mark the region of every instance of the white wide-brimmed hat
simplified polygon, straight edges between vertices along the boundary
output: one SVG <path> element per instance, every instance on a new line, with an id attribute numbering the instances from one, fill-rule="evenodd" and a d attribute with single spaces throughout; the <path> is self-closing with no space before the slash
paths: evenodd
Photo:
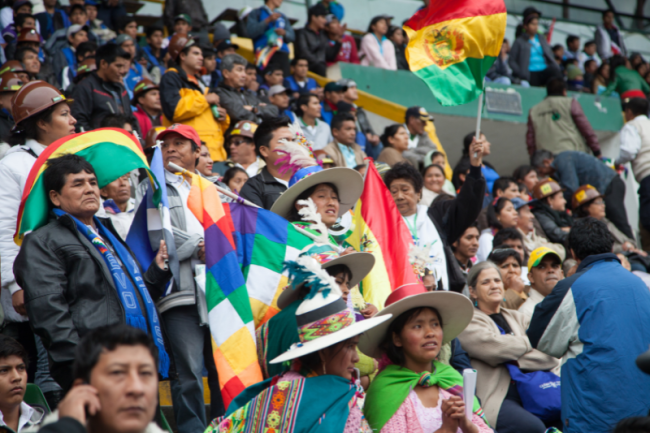
<path id="1" fill-rule="evenodd" d="M 299 342 L 294 344 L 283 354 L 270 361 L 271 365 L 298 358 L 331 346 L 361 334 L 373 328 L 390 319 L 392 315 L 388 314 L 356 322 L 354 311 L 347 308 L 346 302 L 342 299 L 340 290 L 332 277 L 328 275 L 314 258 L 307 256 L 301 256 L 294 262 L 289 263 L 293 270 L 289 273 L 299 273 L 310 277 L 303 279 L 310 284 L 310 292 L 296 311 L 296 321 L 298 326 Z"/>
<path id="2" fill-rule="evenodd" d="M 409 284 L 400 287 L 391 293 L 385 302 L 386 307 L 374 317 L 376 318 L 391 315 L 393 319 L 384 322 L 370 330 L 361 336 L 358 347 L 366 355 L 375 358 L 380 358 L 384 353 L 380 346 L 392 322 L 403 313 L 415 308 L 428 307 L 435 308 L 441 316 L 443 332 L 443 340 L 441 344 L 445 344 L 458 336 L 469 325 L 474 313 L 474 308 L 470 300 L 462 294 L 445 291 L 436 291 L 430 292 L 421 284 Z"/>
<path id="3" fill-rule="evenodd" d="M 300 255 L 314 258 L 321 266 L 324 270 L 337 265 L 344 265 L 348 267 L 351 273 L 351 278 L 347 285 L 351 288 L 355 286 L 370 273 L 375 263 L 375 258 L 372 254 L 364 252 L 358 252 L 352 253 L 342 256 L 329 244 L 311 244 L 303 249 Z M 302 284 L 298 287 L 287 286 L 277 299 L 277 304 L 278 308 L 283 309 L 300 297 L 301 293 Z"/>

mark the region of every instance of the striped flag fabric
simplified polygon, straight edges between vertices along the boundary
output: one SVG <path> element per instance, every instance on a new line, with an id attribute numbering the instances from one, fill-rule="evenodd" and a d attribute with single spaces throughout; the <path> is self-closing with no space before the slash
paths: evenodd
<path id="1" fill-rule="evenodd" d="M 166 290 L 165 295 L 171 292 L 173 285 L 180 287 L 180 266 L 176 251 L 176 246 L 174 240 L 169 207 L 162 154 L 159 146 L 156 145 L 151 163 L 151 171 L 157 182 L 153 184 L 150 183 L 146 193 L 135 212 L 134 219 L 127 236 L 126 242 L 143 269 L 147 269 L 153 261 L 162 239 L 166 240 L 169 259 L 169 266 L 173 276 L 172 282 Z M 159 185 L 161 199 L 158 205 L 153 201 L 156 193 L 155 184 Z"/>
<path id="2" fill-rule="evenodd" d="M 403 25 L 409 39 L 406 55 L 411 71 L 427 84 L 440 104 L 445 106 L 458 105 L 473 101 L 482 93 L 484 77 L 500 52 L 506 29 L 507 11 L 503 0 L 438 0 L 429 2 L 429 6 L 418 11 Z"/>
<path id="3" fill-rule="evenodd" d="M 196 174 L 190 173 L 192 181 L 187 203 L 188 207 L 201 223 L 204 229 L 206 277 L 205 286 L 209 325 L 213 341 L 213 353 L 225 407 L 242 391 L 247 387 L 264 380 L 257 358 L 254 321 L 245 280 L 238 261 L 238 254 L 233 234 L 234 230 L 233 222 L 221 202 L 215 186 L 209 181 Z"/>
<path id="4" fill-rule="evenodd" d="M 385 301 L 392 291 L 405 284 L 418 283 L 417 277 L 409 260 L 409 253 L 413 244 L 413 238 L 396 205 L 389 190 L 385 185 L 374 164 L 370 163 L 365 176 L 363 192 L 356 205 L 353 218 L 354 232 L 347 240 L 357 251 L 372 253 L 376 260 L 375 265 L 372 270 L 364 279 L 361 286 L 365 301 L 371 303 L 381 310 L 384 306 Z"/>
<path id="5" fill-rule="evenodd" d="M 270 211 L 237 203 L 231 203 L 223 206 L 228 208 L 234 225 L 234 235 L 237 248 L 238 260 L 244 275 L 253 316 L 256 328 L 278 313 L 277 298 L 288 282 L 287 276 L 282 274 L 282 265 L 284 261 L 295 260 L 303 248 L 313 243 L 312 239 L 297 231 L 295 227 L 285 219 Z"/>
<path id="6" fill-rule="evenodd" d="M 47 167 L 47 160 L 56 158 L 65 154 L 76 154 L 87 160 L 93 167 L 96 173 L 99 189 L 103 187 L 132 170 L 141 168 L 146 170 L 152 183 L 158 184 L 150 169 L 145 156 L 139 144 L 134 137 L 123 130 L 115 128 L 101 128 L 89 132 L 79 133 L 64 137 L 49 145 L 41 154 L 32 168 L 26 182 L 19 209 L 16 232 L 14 238 L 16 244 L 21 245 L 23 239 L 26 234 L 47 224 L 49 216 L 49 203 L 43 182 L 42 174 Z M 157 205 L 161 198 L 161 188 L 157 187 L 152 197 L 153 202 Z"/>

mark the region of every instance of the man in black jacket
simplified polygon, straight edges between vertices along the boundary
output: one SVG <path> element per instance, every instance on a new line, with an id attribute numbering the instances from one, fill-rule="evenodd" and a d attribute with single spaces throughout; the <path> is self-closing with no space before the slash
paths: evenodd
<path id="1" fill-rule="evenodd" d="M 131 252 L 118 235 L 109 219 L 101 219 L 94 217 L 100 205 L 98 184 L 93 168 L 86 160 L 77 155 L 69 154 L 49 161 L 43 176 L 44 185 L 55 214 L 48 224 L 27 235 L 14 264 L 15 279 L 25 292 L 25 303 L 31 326 L 42 341 L 48 352 L 51 375 L 65 390 L 71 386 L 75 348 L 84 334 L 97 327 L 122 323 L 141 324 L 152 336 L 161 332 L 154 303 L 162 294 L 172 274 L 164 269 L 167 250 L 163 240 L 154 261 L 146 272 L 141 272 Z M 164 352 L 161 333 L 158 350 Z"/>
<path id="2" fill-rule="evenodd" d="M 89 131 L 99 127 L 102 118 L 109 114 L 120 114 L 130 117 L 132 113 L 128 94 L 122 83 L 123 78 L 128 72 L 130 65 L 131 55 L 115 44 L 110 43 L 100 47 L 96 52 L 95 59 L 97 66 L 97 70 L 89 73 L 87 77 L 76 86 L 72 94 L 75 102 L 72 108 L 72 115 L 77 121 L 77 131 Z"/>
<path id="3" fill-rule="evenodd" d="M 296 57 L 307 59 L 309 63 L 309 70 L 321 76 L 326 76 L 326 61 L 335 61 L 341 47 L 341 42 L 338 41 L 331 45 L 325 32 L 327 9 L 323 5 L 319 3 L 309 9 L 309 20 L 307 25 L 302 29 L 297 32 L 295 45 L 296 49 Z"/>
<path id="4" fill-rule="evenodd" d="M 280 144 L 278 140 L 285 139 L 292 139 L 293 136 L 289 128 L 290 120 L 286 117 L 278 117 L 263 122 L 256 130 L 254 136 L 254 140 L 257 154 L 266 161 L 266 165 L 259 174 L 249 179 L 244 185 L 240 193 L 241 197 L 246 199 L 265 209 L 270 210 L 273 205 L 278 198 L 288 187 L 288 182 L 291 177 L 291 172 L 287 173 L 281 174 L 278 167 L 274 164 L 280 155 L 274 151 Z"/>

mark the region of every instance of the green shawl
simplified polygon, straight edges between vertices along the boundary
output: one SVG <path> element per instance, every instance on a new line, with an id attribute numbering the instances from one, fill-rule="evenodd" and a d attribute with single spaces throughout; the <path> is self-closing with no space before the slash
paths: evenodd
<path id="1" fill-rule="evenodd" d="M 454 395 L 462 396 L 463 377 L 452 367 L 434 360 L 434 372 L 418 374 L 406 368 L 392 364 L 388 366 L 375 378 L 367 392 L 364 407 L 364 414 L 373 430 L 379 432 L 390 419 L 398 410 L 407 397 L 410 391 L 419 385 L 426 387 L 436 385 Z M 483 418 L 487 424 L 478 400 L 474 396 L 473 412 Z"/>

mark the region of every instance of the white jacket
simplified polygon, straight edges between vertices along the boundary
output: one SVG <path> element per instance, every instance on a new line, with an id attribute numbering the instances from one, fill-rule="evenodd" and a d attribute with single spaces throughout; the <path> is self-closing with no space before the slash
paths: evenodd
<path id="1" fill-rule="evenodd" d="M 29 139 L 24 146 L 13 146 L 0 161 L 0 238 L 1 280 L 3 304 L 7 318 L 11 321 L 18 321 L 22 318 L 11 308 L 8 312 L 7 305 L 7 289 L 11 295 L 21 289 L 14 280 L 13 265 L 19 250 L 13 239 L 16 228 L 17 216 L 24 188 L 31 169 L 37 159 L 29 151 L 39 156 L 45 147 L 36 141 Z"/>

